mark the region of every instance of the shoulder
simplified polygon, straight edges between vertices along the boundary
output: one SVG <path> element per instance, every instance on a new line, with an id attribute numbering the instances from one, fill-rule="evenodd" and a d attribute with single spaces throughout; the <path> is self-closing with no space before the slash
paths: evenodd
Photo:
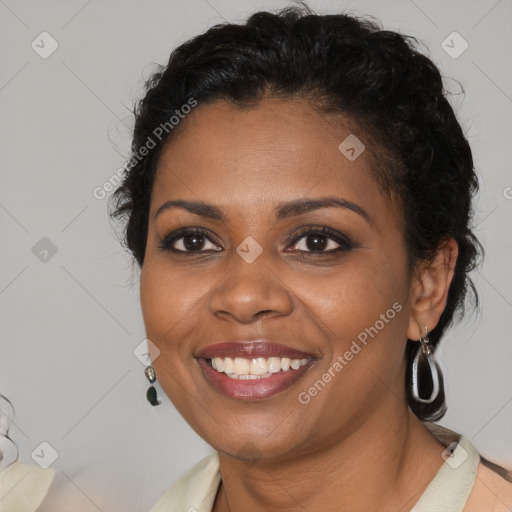
<path id="1" fill-rule="evenodd" d="M 463 444 L 471 459 L 469 465 L 465 464 L 457 464 L 455 473 L 446 469 L 444 476 L 450 484 L 449 488 L 453 491 L 452 485 L 456 482 L 466 480 L 464 493 L 467 497 L 463 510 L 467 512 L 512 512 L 512 471 L 507 470 L 485 459 L 476 449 L 469 440 L 454 431 L 433 423 L 425 422 L 426 426 L 441 444 L 448 447 L 451 443 L 458 442 Z M 460 465 L 463 470 L 457 469 Z"/>
<path id="2" fill-rule="evenodd" d="M 490 512 L 510 512 L 512 509 L 512 482 L 502 477 L 499 473 L 488 467 L 483 463 L 479 463 L 475 482 L 463 512 L 480 512 L 484 510 Z"/>
<path id="3" fill-rule="evenodd" d="M 0 486 L 1 512 L 35 512 L 47 494 L 52 483 L 56 472 L 53 468 L 44 469 L 35 465 L 18 462 L 14 462 L 0 472 Z"/>
<path id="4" fill-rule="evenodd" d="M 219 460 L 217 451 L 202 460 L 198 463 L 168 489 L 156 504 L 151 508 L 150 512 L 167 512 L 170 510 L 194 510 L 197 512 L 210 512 L 212 508 L 220 481 Z"/>

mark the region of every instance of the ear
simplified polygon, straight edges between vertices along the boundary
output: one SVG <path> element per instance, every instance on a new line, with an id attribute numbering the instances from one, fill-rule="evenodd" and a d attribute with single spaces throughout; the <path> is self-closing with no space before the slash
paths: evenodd
<path id="1" fill-rule="evenodd" d="M 432 263 L 420 263 L 411 282 L 410 294 L 411 312 L 407 336 L 412 340 L 418 340 L 425 332 L 425 325 L 430 332 L 437 324 L 441 315 L 445 308 L 458 254 L 458 245 L 452 237 L 440 242 Z"/>

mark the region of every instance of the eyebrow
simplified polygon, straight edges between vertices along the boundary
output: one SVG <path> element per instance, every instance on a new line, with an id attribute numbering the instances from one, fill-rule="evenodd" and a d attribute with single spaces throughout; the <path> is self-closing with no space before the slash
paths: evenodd
<path id="1" fill-rule="evenodd" d="M 275 219 L 281 220 L 313 211 L 322 208 L 331 207 L 344 208 L 352 211 L 358 214 L 366 220 L 369 224 L 373 225 L 375 220 L 361 207 L 351 201 L 337 197 L 329 196 L 318 198 L 302 198 L 286 202 L 279 203 L 275 209 Z M 223 222 L 228 218 L 222 209 L 214 205 L 201 201 L 180 200 L 170 200 L 161 205 L 156 212 L 154 216 L 154 221 L 163 211 L 175 208 L 182 208 L 194 214 L 207 218 Z"/>

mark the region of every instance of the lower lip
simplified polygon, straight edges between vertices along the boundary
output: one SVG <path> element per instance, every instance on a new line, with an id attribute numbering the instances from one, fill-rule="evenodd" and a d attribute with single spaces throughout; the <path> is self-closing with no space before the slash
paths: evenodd
<path id="1" fill-rule="evenodd" d="M 277 372 L 266 378 L 242 380 L 230 378 L 223 373 L 215 371 L 204 358 L 198 358 L 199 365 L 206 379 L 213 387 L 216 390 L 227 397 L 239 400 L 254 401 L 265 399 L 273 396 L 291 387 L 302 377 L 312 364 L 313 360 L 296 370 L 291 370 L 284 372 Z"/>

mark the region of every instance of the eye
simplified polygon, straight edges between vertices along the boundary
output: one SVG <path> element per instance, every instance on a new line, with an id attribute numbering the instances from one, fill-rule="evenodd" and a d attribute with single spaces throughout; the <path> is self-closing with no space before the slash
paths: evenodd
<path id="1" fill-rule="evenodd" d="M 352 242 L 344 235 L 329 228 L 322 226 L 314 227 L 310 226 L 294 234 L 293 247 L 300 252 L 323 254 L 328 254 L 340 251 L 346 251 L 353 248 Z"/>
<path id="2" fill-rule="evenodd" d="M 343 234 L 323 226 L 309 226 L 288 237 L 288 239 L 294 237 L 291 243 L 291 249 L 301 253 L 310 253 L 319 255 L 326 254 L 330 254 L 341 251 L 347 251 L 353 248 L 354 244 Z M 200 228 L 182 228 L 169 234 L 162 238 L 158 245 L 161 250 L 176 253 L 197 253 L 218 252 L 223 250 L 219 245 L 211 240 L 213 236 L 205 230 Z"/>
<path id="3" fill-rule="evenodd" d="M 199 228 L 182 228 L 167 235 L 159 242 L 158 246 L 161 250 L 178 253 L 188 253 L 217 252 L 221 250 L 210 240 L 210 236 L 208 232 Z"/>

